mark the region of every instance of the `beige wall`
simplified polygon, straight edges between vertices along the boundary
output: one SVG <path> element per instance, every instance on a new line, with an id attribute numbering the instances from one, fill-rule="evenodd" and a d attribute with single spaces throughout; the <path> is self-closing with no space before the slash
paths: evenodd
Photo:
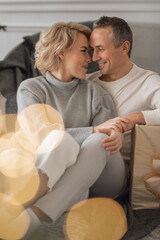
<path id="1" fill-rule="evenodd" d="M 35 1 L 27 0 L 0 0 L 0 24 L 7 25 L 7 32 L 0 32 L 0 60 L 17 44 L 22 41 L 22 37 L 26 35 L 35 33 L 49 26 L 53 23 L 59 21 L 77 21 L 77 22 L 89 20 L 94 20 L 98 18 L 103 15 L 114 16 L 118 16 L 124 18 L 126 21 L 133 22 L 160 23 L 160 0 L 92 0 L 33 0 Z"/>

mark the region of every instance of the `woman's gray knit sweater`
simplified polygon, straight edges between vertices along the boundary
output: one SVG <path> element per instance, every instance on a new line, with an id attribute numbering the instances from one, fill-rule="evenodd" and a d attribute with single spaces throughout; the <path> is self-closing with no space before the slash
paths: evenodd
<path id="1" fill-rule="evenodd" d="M 41 76 L 23 81 L 18 89 L 17 96 L 18 110 L 18 114 L 27 107 L 33 104 L 39 104 L 37 103 L 47 104 L 58 110 L 62 117 L 65 125 L 66 130 L 73 136 L 76 141 L 80 144 L 92 133 L 92 126 L 96 126 L 109 119 L 117 116 L 115 108 L 112 100 L 108 93 L 104 90 L 97 84 L 86 80 L 74 79 L 70 82 L 63 82 L 56 80 L 48 71 L 45 77 Z"/>

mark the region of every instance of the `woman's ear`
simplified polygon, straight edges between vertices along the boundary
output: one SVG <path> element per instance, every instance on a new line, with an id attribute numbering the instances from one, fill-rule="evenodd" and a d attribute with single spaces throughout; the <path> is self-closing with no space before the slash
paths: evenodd
<path id="1" fill-rule="evenodd" d="M 64 58 L 64 51 L 62 49 L 59 53 L 58 51 L 58 55 L 61 60 L 65 59 Z"/>

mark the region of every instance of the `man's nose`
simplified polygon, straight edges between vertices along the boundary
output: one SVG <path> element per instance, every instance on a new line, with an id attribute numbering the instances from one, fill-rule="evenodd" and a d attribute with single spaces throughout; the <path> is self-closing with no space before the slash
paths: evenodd
<path id="1" fill-rule="evenodd" d="M 95 61 L 99 60 L 99 57 L 96 51 L 95 50 L 93 51 L 92 60 Z"/>

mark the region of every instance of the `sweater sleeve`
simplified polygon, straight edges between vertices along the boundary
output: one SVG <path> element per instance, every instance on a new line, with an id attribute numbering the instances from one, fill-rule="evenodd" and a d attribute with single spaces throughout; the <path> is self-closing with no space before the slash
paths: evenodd
<path id="1" fill-rule="evenodd" d="M 117 117 L 117 113 L 113 102 L 111 97 L 110 96 L 106 91 L 102 91 L 101 94 L 100 94 L 96 97 L 92 103 L 92 110 L 93 108 L 92 115 L 92 123 L 91 121 L 92 126 L 95 126 L 100 124 L 112 118 L 113 118 Z"/>
<path id="2" fill-rule="evenodd" d="M 160 76 L 155 74 L 154 74 L 149 77 L 148 78 L 144 85 L 145 89 L 142 89 L 146 92 L 145 93 L 144 95 L 146 96 L 145 102 L 148 110 L 142 111 L 143 114 L 146 122 L 146 125 L 160 125 Z"/>
<path id="3" fill-rule="evenodd" d="M 73 136 L 76 141 L 80 144 L 91 134 L 93 133 L 93 126 L 99 125 L 100 124 L 108 120 L 117 116 L 116 110 L 113 102 L 109 94 L 96 84 L 97 86 L 95 91 L 93 94 L 93 98 L 91 104 L 92 112 L 91 114 L 89 127 L 75 128 L 70 128 L 66 130 Z"/>
<path id="4" fill-rule="evenodd" d="M 63 120 L 57 110 L 56 114 L 56 117 L 54 118 L 55 122 L 50 120 L 49 116 L 54 115 L 54 114 L 51 107 L 42 103 L 44 103 L 43 94 L 36 94 L 37 90 L 36 92 L 33 85 L 32 89 L 28 89 L 23 82 L 18 89 L 17 95 L 18 111 L 18 121 L 20 125 L 21 128 L 31 143 L 36 147 L 38 147 L 44 139 L 52 130 L 57 129 L 64 129 L 64 127 Z"/>

